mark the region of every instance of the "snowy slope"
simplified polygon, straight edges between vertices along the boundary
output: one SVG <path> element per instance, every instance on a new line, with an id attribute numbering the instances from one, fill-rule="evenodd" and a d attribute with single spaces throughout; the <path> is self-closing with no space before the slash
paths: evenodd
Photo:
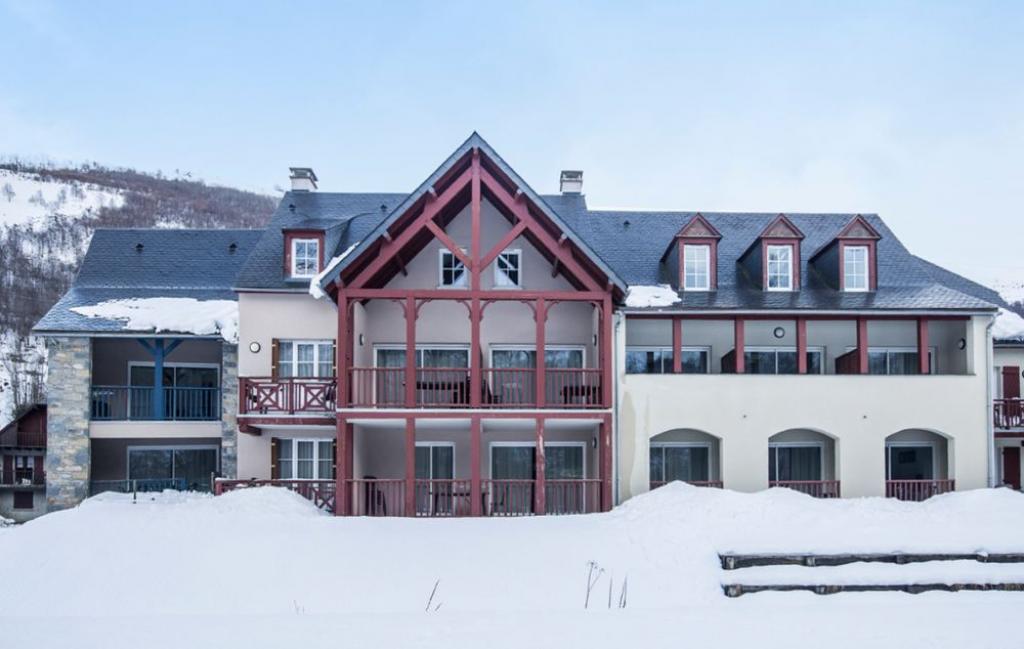
<path id="1" fill-rule="evenodd" d="M 753 495 L 675 484 L 634 499 L 609 514 L 559 517 L 442 520 L 338 518 L 323 515 L 295 494 L 265 487 L 214 497 L 170 493 L 132 503 L 130 496 L 104 495 L 74 510 L 48 515 L 21 527 L 0 529 L 0 556 L 21 558 L 6 565 L 0 591 L 0 623 L 11 646 L 140 647 L 390 647 L 520 649 L 527 647 L 757 647 L 763 649 L 898 647 L 1006 647 L 1006 637 L 1015 637 L 1022 593 L 812 595 L 775 593 L 727 599 L 720 589 L 728 574 L 720 568 L 717 553 L 725 550 L 770 551 L 1024 551 L 1024 496 L 1003 489 L 943 495 L 920 505 L 881 499 L 821 501 L 779 488 Z M 967 569 L 954 566 L 914 566 L 914 580 L 929 570 L 932 578 L 956 577 Z M 590 561 L 597 564 L 589 606 L 584 609 Z M 969 570 L 998 578 L 999 565 Z M 864 578 L 877 579 L 878 566 L 870 566 Z M 1006 575 L 1019 576 L 1019 567 L 1006 567 Z M 859 568 L 844 567 L 846 579 Z"/>
<path id="2" fill-rule="evenodd" d="M 37 229 L 44 227 L 48 218 L 58 215 L 75 218 L 92 215 L 104 207 L 120 207 L 124 201 L 123 192 L 86 183 L 49 180 L 31 172 L 0 169 L 0 226 L 24 225 Z"/>

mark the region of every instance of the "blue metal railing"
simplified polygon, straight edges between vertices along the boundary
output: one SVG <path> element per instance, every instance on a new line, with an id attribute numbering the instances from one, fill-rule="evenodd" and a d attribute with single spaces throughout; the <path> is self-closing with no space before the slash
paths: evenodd
<path id="1" fill-rule="evenodd" d="M 130 493 L 145 492 L 159 492 L 167 489 L 185 491 L 188 487 L 187 480 L 183 478 L 172 478 L 168 479 L 137 479 L 115 480 L 98 480 L 90 482 L 90 494 L 95 495 L 105 492 Z"/>
<path id="2" fill-rule="evenodd" d="M 180 421 L 215 421 L 220 419 L 220 388 L 212 387 L 163 387 L 164 404 L 163 413 L 159 412 L 154 408 L 155 387 L 121 386 L 91 386 L 91 419 L 110 421 L 153 421 L 157 420 Z"/>

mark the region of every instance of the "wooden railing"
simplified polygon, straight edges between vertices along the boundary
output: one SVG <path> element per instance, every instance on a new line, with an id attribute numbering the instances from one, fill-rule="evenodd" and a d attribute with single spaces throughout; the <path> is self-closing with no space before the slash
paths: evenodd
<path id="1" fill-rule="evenodd" d="M 39 486 L 46 485 L 45 472 L 28 469 L 16 469 L 12 471 L 4 472 L 0 477 L 0 485 L 13 486 Z"/>
<path id="2" fill-rule="evenodd" d="M 995 399 L 993 406 L 994 427 L 1004 429 L 1024 428 L 1024 400 L 1017 398 L 1010 398 L 1008 399 Z"/>
<path id="3" fill-rule="evenodd" d="M 21 431 L 12 429 L 0 435 L 0 447 L 42 448 L 46 447 L 47 436 L 45 431 Z"/>
<path id="4" fill-rule="evenodd" d="M 481 389 L 479 408 L 602 408 L 603 403 L 601 370 L 589 368 L 549 369 L 545 371 L 545 388 L 540 405 L 537 398 L 538 370 L 529 368 L 487 368 L 481 370 Z M 411 392 L 407 390 L 406 372 L 404 368 L 357 368 L 349 368 L 351 392 L 350 405 L 354 407 L 391 407 L 466 408 L 473 407 L 470 370 L 466 368 L 419 368 L 415 370 L 416 384 Z"/>
<path id="5" fill-rule="evenodd" d="M 600 512 L 600 493 L 601 481 L 597 479 L 555 479 L 545 481 L 545 513 L 551 515 L 578 514 Z"/>
<path id="6" fill-rule="evenodd" d="M 472 508 L 472 485 L 470 480 L 430 479 L 416 479 L 414 483 L 415 497 L 415 511 L 417 516 L 430 517 L 447 517 L 470 516 Z"/>
<path id="7" fill-rule="evenodd" d="M 703 481 L 684 481 L 690 485 L 700 487 L 716 488 L 720 489 L 724 488 L 723 482 L 719 480 L 705 480 Z M 665 485 L 669 481 L 657 481 L 653 480 L 649 482 L 649 489 L 652 490 Z"/>
<path id="8" fill-rule="evenodd" d="M 886 480 L 886 497 L 909 501 L 922 501 L 936 495 L 954 491 L 955 487 L 955 481 L 951 479 L 941 479 L 937 480 Z"/>
<path id="9" fill-rule="evenodd" d="M 494 516 L 517 516 L 534 515 L 534 489 L 535 481 L 531 479 L 486 479 L 481 481 L 486 503 L 485 515 Z"/>
<path id="10" fill-rule="evenodd" d="M 239 414 L 334 414 L 336 407 L 336 380 L 332 377 L 315 378 L 243 377 L 240 381 Z"/>
<path id="11" fill-rule="evenodd" d="M 770 481 L 769 486 L 786 488 L 803 493 L 818 498 L 840 498 L 840 481 L 836 480 L 780 480 L 778 481 Z"/>
<path id="12" fill-rule="evenodd" d="M 214 480 L 214 491 L 216 495 L 239 489 L 267 486 L 272 486 L 286 488 L 309 500 L 320 509 L 333 513 L 336 505 L 336 484 L 334 480 L 228 480 L 219 478 Z"/>
<path id="13" fill-rule="evenodd" d="M 92 420 L 107 421 L 216 421 L 220 419 L 221 390 L 216 387 L 180 387 L 172 386 L 163 388 L 163 411 L 159 412 L 156 404 L 156 388 L 135 386 L 91 386 L 90 416 Z"/>
<path id="14" fill-rule="evenodd" d="M 407 516 L 405 504 L 406 479 L 399 479 L 360 479 L 347 481 L 348 487 L 348 493 L 352 504 L 350 511 L 352 516 L 371 516 L 375 517 L 388 516 Z"/>

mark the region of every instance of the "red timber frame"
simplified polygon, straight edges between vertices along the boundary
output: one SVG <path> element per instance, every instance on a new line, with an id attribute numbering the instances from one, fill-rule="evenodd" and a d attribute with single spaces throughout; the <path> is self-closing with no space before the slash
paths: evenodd
<path id="1" fill-rule="evenodd" d="M 593 420 L 599 431 L 600 506 L 606 511 L 612 507 L 612 336 L 613 299 L 620 292 L 611 280 L 494 162 L 475 146 L 430 187 L 424 195 L 388 226 L 381 236 L 346 267 L 327 291 L 338 306 L 337 391 L 337 515 L 347 515 L 351 506 L 353 419 L 384 419 L 405 421 L 406 512 L 412 512 L 416 420 L 436 418 L 469 420 L 470 424 L 471 484 L 471 515 L 482 515 L 481 436 L 484 419 L 521 419 L 535 422 L 537 458 L 534 512 L 545 512 L 543 448 L 545 419 Z M 545 393 L 545 354 L 536 353 L 536 408 L 511 411 L 483 409 L 481 325 L 487 305 L 503 301 L 521 302 L 531 306 L 536 324 L 536 350 L 545 349 L 545 323 L 550 309 L 559 302 L 587 302 L 598 310 L 598 360 L 600 369 L 599 410 L 541 410 Z M 394 301 L 402 306 L 406 329 L 406 359 L 414 358 L 417 316 L 424 303 L 443 300 L 461 303 L 468 311 L 470 323 L 470 365 L 469 408 L 416 410 L 416 364 L 406 362 L 404 406 L 355 410 L 348 375 L 354 355 L 353 304 L 373 299 Z M 482 290 L 481 274 L 520 235 L 529 240 L 568 281 L 574 290 L 553 291 L 518 291 Z M 469 275 L 469 289 L 391 289 L 383 287 L 397 272 L 405 273 L 405 263 L 432 239 L 436 239 L 463 263 Z M 482 203 L 486 198 L 513 226 L 493 248 L 484 251 L 481 241 Z M 444 232 L 444 224 L 466 207 L 470 205 L 471 241 L 467 254 Z"/>
<path id="2" fill-rule="evenodd" d="M 777 314 L 739 314 L 735 315 L 715 314 L 629 314 L 628 319 L 670 320 L 672 325 L 673 373 L 682 373 L 681 353 L 685 320 L 713 320 L 732 321 L 734 325 L 734 341 L 735 367 L 732 373 L 745 374 L 744 352 L 745 348 L 745 322 L 755 320 L 789 320 L 795 323 L 798 368 L 796 373 L 807 374 L 806 354 L 808 349 L 807 326 L 808 321 L 819 321 L 854 322 L 856 337 L 856 348 L 837 360 L 849 357 L 850 374 L 867 374 L 869 370 L 868 359 L 868 321 L 896 321 L 914 322 L 916 329 L 916 343 L 919 360 L 918 374 L 927 374 L 931 372 L 929 361 L 929 332 L 928 325 L 930 321 L 968 320 L 969 316 L 943 315 L 915 316 L 911 315 L 879 315 L 875 316 L 810 314 L 781 312 Z"/>
<path id="3" fill-rule="evenodd" d="M 856 215 L 844 228 L 836 239 L 838 258 L 838 279 L 840 291 L 845 291 L 845 249 L 849 246 L 864 246 L 867 250 L 868 259 L 869 291 L 877 291 L 877 241 L 881 238 L 877 231 L 860 215 Z"/>
<path id="4" fill-rule="evenodd" d="M 792 259 L 792 286 L 790 290 L 794 292 L 799 291 L 801 287 L 801 242 L 804 237 L 803 233 L 783 214 L 779 214 L 763 232 L 760 237 L 762 269 L 761 267 L 762 288 L 768 290 L 768 246 L 790 246 Z"/>

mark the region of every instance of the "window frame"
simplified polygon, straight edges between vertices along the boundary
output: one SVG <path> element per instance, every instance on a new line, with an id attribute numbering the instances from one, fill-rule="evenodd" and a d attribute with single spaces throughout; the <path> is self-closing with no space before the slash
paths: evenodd
<path id="1" fill-rule="evenodd" d="M 172 479 L 176 479 L 175 472 L 174 451 L 205 450 L 214 452 L 216 457 L 216 469 L 219 473 L 222 465 L 221 446 L 214 444 L 188 444 L 180 445 L 168 444 L 146 445 L 137 444 L 126 446 L 125 453 L 125 476 L 127 480 L 131 473 L 131 455 L 133 451 L 171 451 L 171 465 Z"/>
<path id="2" fill-rule="evenodd" d="M 451 441 L 416 441 L 413 448 L 426 448 L 430 449 L 430 478 L 414 478 L 417 480 L 446 480 L 450 478 L 438 478 L 434 477 L 434 464 L 433 447 L 444 447 L 451 448 L 452 458 L 452 469 L 453 476 L 450 480 L 458 480 L 454 476 L 457 465 L 457 450 L 455 442 Z"/>
<path id="3" fill-rule="evenodd" d="M 462 350 L 467 352 L 467 364 L 465 368 L 449 368 L 452 369 L 469 369 L 471 364 L 470 352 L 470 345 L 466 344 L 452 343 L 444 343 L 432 344 L 427 343 L 415 345 L 414 352 L 417 356 L 415 369 L 423 369 L 422 362 L 422 352 L 432 350 Z M 406 351 L 406 345 L 394 343 L 381 343 L 373 345 L 373 367 L 380 367 L 379 360 L 378 351 L 387 350 L 395 350 Z"/>
<path id="4" fill-rule="evenodd" d="M 777 448 L 817 448 L 819 452 L 819 465 L 820 471 L 818 481 L 825 481 L 826 468 L 824 451 L 825 447 L 825 442 L 821 441 L 773 442 L 769 441 L 769 482 L 771 482 L 771 453 L 772 449 L 776 449 L 775 458 L 775 482 L 793 482 L 793 480 L 784 480 L 779 478 L 779 465 Z"/>
<path id="5" fill-rule="evenodd" d="M 455 253 L 443 246 L 438 249 L 438 288 L 443 289 L 464 289 L 468 288 L 469 281 L 469 271 Z M 450 256 L 453 262 L 452 271 L 456 268 L 455 263 L 462 267 L 463 271 L 460 283 L 444 284 L 445 261 L 446 255 Z M 465 249 L 460 247 L 460 251 L 465 252 Z"/>
<path id="6" fill-rule="evenodd" d="M 303 236 L 294 236 L 289 239 L 290 255 L 290 277 L 296 279 L 311 279 L 317 276 L 321 270 L 322 247 L 321 239 L 317 237 Z M 315 244 L 314 266 L 315 270 L 310 274 L 299 274 L 297 271 L 297 264 L 298 258 L 297 251 L 297 247 L 300 242 L 308 246 L 311 243 Z M 308 260 L 308 247 L 307 250 L 307 256 L 303 258 Z"/>
<path id="7" fill-rule="evenodd" d="M 664 453 L 664 449 L 669 448 L 705 448 L 708 454 L 707 458 L 708 476 L 702 481 L 698 480 L 694 482 L 715 482 L 712 460 L 712 444 L 708 442 L 649 442 L 648 465 L 649 473 L 648 478 L 648 482 L 658 482 L 666 484 L 670 481 L 665 478 L 664 470 L 665 466 Z M 655 480 L 650 473 L 650 450 L 662 449 L 662 475 L 660 480 Z"/>
<path id="8" fill-rule="evenodd" d="M 287 443 L 291 445 L 291 457 L 286 459 L 291 464 L 291 477 L 278 479 L 289 481 L 327 481 L 336 479 L 336 475 L 325 477 L 320 477 L 320 462 L 325 459 L 330 461 L 333 470 L 336 458 L 333 457 L 333 453 L 324 458 L 320 457 L 320 443 L 327 443 L 332 444 L 335 440 L 331 438 L 318 438 L 303 437 L 299 438 L 277 438 L 278 452 L 276 460 L 278 476 L 282 474 L 283 461 L 280 454 L 280 444 Z M 312 442 L 314 451 L 312 462 L 314 477 L 310 478 L 297 478 L 298 457 L 296 451 L 298 442 Z M 331 472 L 336 474 L 336 469 Z"/>
<path id="9" fill-rule="evenodd" d="M 798 353 L 797 347 L 779 346 L 744 346 L 744 355 L 748 352 L 775 352 L 775 372 L 771 374 L 756 374 L 759 375 L 776 375 L 791 376 L 799 373 L 789 374 L 782 374 L 778 372 L 778 352 L 789 352 Z M 821 361 L 819 365 L 820 371 L 815 373 L 805 372 L 808 374 L 825 375 L 826 353 L 824 346 L 807 346 L 806 353 L 815 352 L 821 356 Z M 743 364 L 747 365 L 746 357 Z M 799 368 L 799 357 L 798 360 L 797 358 Z"/>
<path id="10" fill-rule="evenodd" d="M 840 270 L 842 274 L 843 292 L 870 292 L 872 283 L 871 254 L 871 247 L 866 244 L 842 244 L 842 250 L 843 266 Z M 864 270 L 863 277 L 864 280 L 863 287 L 850 287 L 847 265 L 849 261 L 848 253 L 852 250 L 863 251 L 864 256 L 863 261 Z"/>
<path id="11" fill-rule="evenodd" d="M 939 473 L 939 459 L 938 455 L 939 447 L 939 443 L 935 441 L 886 441 L 885 444 L 886 455 L 885 460 L 885 480 L 888 481 L 894 480 L 891 476 L 892 460 L 891 456 L 892 448 L 914 448 L 929 447 L 932 451 L 932 477 L 925 480 L 942 480 L 936 477 Z"/>
<path id="12" fill-rule="evenodd" d="M 532 351 L 536 352 L 536 345 L 510 343 L 506 344 L 502 343 L 491 343 L 488 347 L 487 359 L 489 368 L 494 368 L 493 356 L 495 351 Z M 545 345 L 544 351 L 581 351 L 581 369 L 588 369 L 587 362 L 587 350 L 586 345 L 564 344 Z"/>
<path id="13" fill-rule="evenodd" d="M 764 270 L 765 268 L 764 286 L 766 291 L 777 292 L 791 292 L 795 290 L 795 272 L 794 270 L 796 246 L 789 243 L 766 243 L 764 251 Z M 785 249 L 788 253 L 788 262 L 786 266 L 788 273 L 788 285 L 784 287 L 771 287 L 772 269 L 772 264 L 782 262 L 770 260 L 770 255 L 774 249 Z"/>
<path id="14" fill-rule="evenodd" d="M 675 374 L 671 370 L 672 346 L 644 345 L 626 345 L 626 351 L 627 355 L 630 351 L 647 352 L 655 351 L 669 354 L 667 360 L 669 364 L 668 370 L 657 373 L 637 373 L 628 371 L 628 363 L 625 373 L 629 375 L 642 376 L 646 375 L 650 376 L 662 374 Z M 683 373 L 688 374 L 708 375 L 712 373 L 711 353 L 712 349 L 711 346 L 687 345 L 681 346 L 681 352 L 700 352 L 706 354 L 706 371 L 702 373 Z"/>
<path id="15" fill-rule="evenodd" d="M 494 288 L 502 290 L 514 290 L 523 288 L 523 258 L 522 249 L 507 249 L 498 254 L 493 263 L 493 282 Z M 518 275 L 516 283 L 501 283 L 505 280 L 500 280 L 499 278 L 508 276 L 499 268 L 499 262 L 502 257 L 513 256 L 517 259 L 517 273 Z"/>
<path id="16" fill-rule="evenodd" d="M 334 378 L 336 374 L 335 359 L 330 355 L 327 360 L 331 367 L 331 374 L 326 376 L 319 374 L 321 362 L 320 355 L 320 345 L 328 345 L 334 350 L 334 339 L 277 339 L 278 348 L 277 355 L 277 374 L 278 378 L 301 379 L 315 379 Z M 314 350 L 313 364 L 315 372 L 312 376 L 300 377 L 297 372 L 299 362 L 296 345 L 312 345 Z M 292 345 L 292 358 L 288 362 L 291 366 L 291 373 L 287 376 L 283 375 L 281 370 L 285 363 L 281 357 L 281 350 L 286 345 Z"/>
<path id="17" fill-rule="evenodd" d="M 890 360 L 888 354 L 893 352 L 900 353 L 917 353 L 919 348 L 912 346 L 869 346 L 867 351 L 870 356 L 870 352 L 886 352 L 886 360 L 887 372 L 884 374 L 877 374 L 873 376 L 913 376 L 916 374 L 891 374 L 889 371 Z M 928 346 L 929 360 L 929 371 L 928 375 L 933 375 L 937 374 L 937 346 Z M 857 350 L 857 346 L 846 346 L 847 353 Z"/>
<path id="18" fill-rule="evenodd" d="M 536 449 L 536 441 L 494 441 L 488 443 L 487 479 L 493 479 L 493 450 L 498 447 L 524 447 Z M 545 440 L 543 444 L 545 448 L 554 447 L 577 447 L 581 448 L 582 458 L 582 479 L 587 479 L 588 474 L 587 449 L 588 443 L 584 441 L 549 441 Z M 536 468 L 534 468 L 534 474 L 536 474 Z"/>
<path id="19" fill-rule="evenodd" d="M 711 290 L 711 275 L 712 253 L 712 245 L 705 243 L 687 243 L 683 242 L 683 250 L 682 287 L 684 291 L 706 292 Z M 689 259 L 688 254 L 688 249 L 702 249 L 705 254 L 703 261 L 703 274 L 705 281 L 703 286 L 689 286 L 688 281 L 689 275 L 687 266 Z M 695 274 L 699 278 L 699 273 Z"/>

